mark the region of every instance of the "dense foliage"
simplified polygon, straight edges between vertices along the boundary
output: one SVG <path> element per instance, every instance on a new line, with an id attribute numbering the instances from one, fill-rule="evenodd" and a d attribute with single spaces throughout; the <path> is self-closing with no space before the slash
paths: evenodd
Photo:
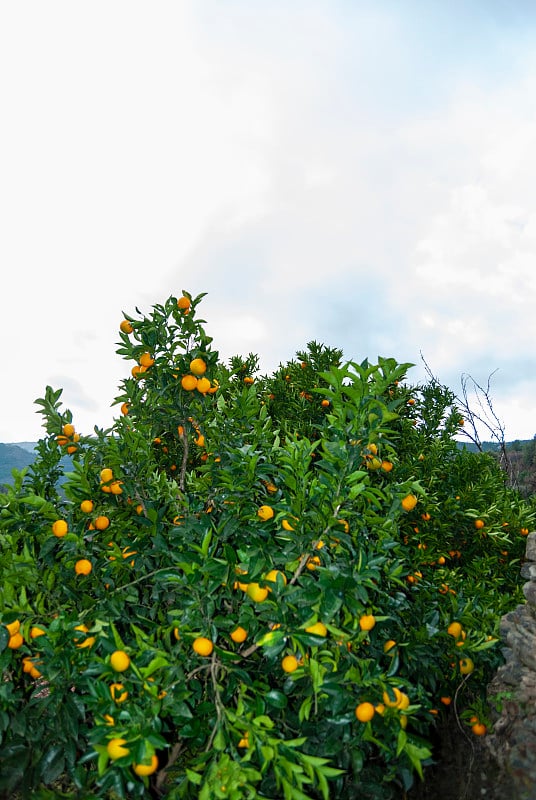
<path id="1" fill-rule="evenodd" d="M 196 312 L 202 298 L 185 293 L 143 313 L 124 316 L 117 352 L 135 364 L 115 399 L 120 412 L 112 429 L 79 435 L 58 390 L 48 389 L 40 403 L 46 434 L 38 443 L 36 460 L 0 498 L 0 671 L 0 791 L 45 798 L 260 798 L 397 797 L 430 760 L 430 738 L 439 716 L 456 709 L 471 735 L 486 732 L 485 685 L 501 659 L 497 639 L 498 617 L 520 600 L 519 568 L 533 512 L 506 484 L 493 456 L 459 451 L 454 438 L 463 423 L 451 392 L 435 383 L 412 387 L 405 378 L 410 365 L 387 358 L 344 363 L 341 352 L 314 342 L 271 376 L 259 376 L 254 354 L 222 364 Z M 72 471 L 64 477 L 61 458 L 67 453 L 73 458 Z"/>

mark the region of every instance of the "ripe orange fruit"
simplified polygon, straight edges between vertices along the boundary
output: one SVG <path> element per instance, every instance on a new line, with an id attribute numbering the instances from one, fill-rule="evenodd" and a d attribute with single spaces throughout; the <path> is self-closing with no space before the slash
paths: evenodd
<path id="1" fill-rule="evenodd" d="M 193 650 L 199 655 L 204 656 L 209 656 L 212 652 L 214 647 L 213 642 L 209 639 L 205 637 L 198 637 L 193 641 L 192 646 Z"/>
<path id="2" fill-rule="evenodd" d="M 307 632 L 317 636 L 326 637 L 328 632 L 325 624 L 319 621 L 309 626 L 305 629 Z"/>
<path id="3" fill-rule="evenodd" d="M 362 702 L 357 706 L 355 710 L 355 714 L 357 718 L 360 722 L 369 722 L 374 716 L 376 712 L 373 704 L 369 702 Z"/>
<path id="4" fill-rule="evenodd" d="M 29 634 L 31 639 L 34 639 L 46 634 L 46 631 L 38 626 L 33 626 L 30 630 Z"/>
<path id="5" fill-rule="evenodd" d="M 404 710 L 408 708 L 410 704 L 410 700 L 407 694 L 401 692 L 400 701 L 399 699 L 398 707 L 399 709 Z"/>
<path id="6" fill-rule="evenodd" d="M 123 320 L 120 324 L 120 330 L 124 333 L 128 335 L 129 334 L 133 331 L 133 327 L 129 320 Z"/>
<path id="7" fill-rule="evenodd" d="M 74 570 L 77 575 L 89 575 L 92 570 L 92 566 L 91 562 L 87 559 L 79 559 L 75 564 Z"/>
<path id="8" fill-rule="evenodd" d="M 66 423 L 68 424 L 63 425 L 62 430 L 63 434 L 67 437 L 71 437 L 73 436 L 75 432 L 75 428 L 74 427 L 71 423 Z"/>
<path id="9" fill-rule="evenodd" d="M 473 672 L 474 668 L 474 663 L 471 658 L 467 657 L 460 660 L 459 663 L 460 672 L 465 675 L 465 674 L 469 674 Z"/>
<path id="10" fill-rule="evenodd" d="M 20 632 L 16 632 L 16 633 L 10 636 L 8 642 L 8 648 L 12 649 L 16 649 L 20 648 L 23 644 L 24 640 Z"/>
<path id="11" fill-rule="evenodd" d="M 88 636 L 83 642 L 79 642 L 76 646 L 81 648 L 88 647 L 93 647 L 93 644 L 94 646 L 96 640 L 94 636 Z"/>
<path id="12" fill-rule="evenodd" d="M 143 367 L 147 368 L 153 365 L 155 360 L 149 352 L 144 352 L 139 359 L 139 364 Z"/>
<path id="13" fill-rule="evenodd" d="M 121 412 L 124 416 L 128 415 L 129 411 L 129 404 L 125 402 L 120 406 L 120 410 Z"/>
<path id="14" fill-rule="evenodd" d="M 283 519 L 282 524 L 282 528 L 287 531 L 292 531 L 295 529 L 294 528 L 287 519 Z"/>
<path id="15" fill-rule="evenodd" d="M 22 659 L 23 671 L 25 673 L 30 673 L 30 672 L 33 668 L 34 667 L 33 658 L 27 656 Z"/>
<path id="16" fill-rule="evenodd" d="M 402 508 L 406 511 L 410 511 L 414 509 L 418 501 L 416 496 L 412 494 L 407 494 L 401 501 Z"/>
<path id="17" fill-rule="evenodd" d="M 181 384 L 182 388 L 186 391 L 192 391 L 196 388 L 197 384 L 197 379 L 194 375 L 186 374 L 181 379 Z"/>
<path id="18" fill-rule="evenodd" d="M 320 566 L 322 562 L 319 556 L 315 555 L 308 558 L 306 564 L 307 570 L 308 568 L 311 572 L 312 571 L 316 570 L 317 566 Z"/>
<path id="19" fill-rule="evenodd" d="M 80 508 L 83 513 L 90 513 L 93 511 L 94 505 L 93 501 L 89 500 L 85 500 L 80 503 Z"/>
<path id="20" fill-rule="evenodd" d="M 462 626 L 459 622 L 455 621 L 451 622 L 447 629 L 447 633 L 455 638 L 459 638 L 462 633 Z"/>
<path id="21" fill-rule="evenodd" d="M 393 648 L 395 648 L 397 643 L 393 640 L 391 639 L 389 640 L 388 640 L 384 643 L 383 648 L 384 653 L 389 653 L 394 656 Z"/>
<path id="22" fill-rule="evenodd" d="M 79 631 L 83 631 L 81 632 L 87 633 L 89 629 L 88 628 L 84 623 L 75 626 L 74 630 Z"/>
<path id="23" fill-rule="evenodd" d="M 196 376 L 202 376 L 206 372 L 207 366 L 205 362 L 202 358 L 194 358 L 190 363 L 189 369 L 192 374 Z"/>
<path id="24" fill-rule="evenodd" d="M 67 534 L 68 530 L 68 525 L 65 520 L 59 519 L 54 522 L 52 526 L 52 531 L 54 536 L 58 538 L 62 538 Z"/>
<path id="25" fill-rule="evenodd" d="M 130 658 L 126 652 L 122 650 L 116 650 L 111 654 L 110 659 L 110 664 L 115 672 L 123 672 L 129 668 L 130 662 Z"/>
<path id="26" fill-rule="evenodd" d="M 110 521 L 108 517 L 104 515 L 96 517 L 94 524 L 96 529 L 102 531 L 108 528 L 110 524 Z"/>
<path id="27" fill-rule="evenodd" d="M 278 577 L 280 575 L 284 585 L 287 585 L 287 578 L 284 572 L 274 569 L 264 575 L 264 580 L 270 582 L 277 583 Z M 273 590 L 268 587 L 269 592 Z"/>
<path id="28" fill-rule="evenodd" d="M 321 406 L 325 408 L 329 407 L 330 405 L 330 401 L 327 399 L 323 399 L 321 402 Z"/>
<path id="29" fill-rule="evenodd" d="M 113 699 L 116 703 L 120 703 L 125 702 L 128 697 L 128 692 L 124 689 L 124 685 L 121 683 L 112 683 L 110 686 L 110 693 Z"/>
<path id="30" fill-rule="evenodd" d="M 12 636 L 20 632 L 20 622 L 17 618 L 17 620 L 15 620 L 11 623 L 7 624 L 6 627 L 10 636 Z"/>
<path id="31" fill-rule="evenodd" d="M 100 479 L 101 483 L 107 483 L 113 479 L 113 473 L 111 469 L 109 468 L 105 468 L 101 470 L 100 475 Z"/>
<path id="32" fill-rule="evenodd" d="M 483 528 L 484 528 L 485 524 L 483 520 L 481 519 L 476 519 L 474 522 L 474 524 L 475 528 L 479 530 Z"/>
<path id="33" fill-rule="evenodd" d="M 371 614 L 367 614 L 362 616 L 359 621 L 359 624 L 362 631 L 368 631 L 372 630 L 376 623 L 375 616 Z"/>
<path id="34" fill-rule="evenodd" d="M 81 637 L 77 637 L 73 640 L 78 648 L 88 648 L 92 647 L 96 640 L 94 636 L 89 636 L 82 639 Z M 83 632 L 84 633 L 88 633 L 88 628 L 84 623 L 79 625 L 75 626 L 74 630 Z"/>
<path id="35" fill-rule="evenodd" d="M 393 464 L 391 461 L 387 460 L 384 459 L 381 463 L 381 468 L 386 472 L 390 472 L 393 468 Z"/>
<path id="36" fill-rule="evenodd" d="M 390 687 L 390 690 L 394 696 L 393 698 L 387 690 L 383 692 L 383 696 L 382 697 L 384 705 L 391 708 L 398 708 L 402 700 L 403 694 L 398 688 L 394 687 Z"/>
<path id="37" fill-rule="evenodd" d="M 264 521 L 268 521 L 274 517 L 274 510 L 269 505 L 263 505 L 258 508 L 257 514 L 260 519 Z"/>
<path id="38" fill-rule="evenodd" d="M 441 704 L 442 702 L 445 706 L 449 706 L 451 703 L 452 702 L 452 698 L 449 696 L 443 696 L 440 698 Z"/>
<path id="39" fill-rule="evenodd" d="M 123 738 L 116 737 L 109 740 L 107 744 L 107 753 L 111 760 L 116 760 L 120 758 L 129 754 L 130 750 L 123 746 L 126 744 L 126 740 Z"/>
<path id="40" fill-rule="evenodd" d="M 245 732 L 244 736 L 240 739 L 237 745 L 237 747 L 244 748 L 249 748 L 249 737 L 248 732 Z"/>
<path id="41" fill-rule="evenodd" d="M 178 307 L 181 311 L 186 312 L 190 309 L 191 303 L 190 299 L 185 296 L 183 296 L 178 299 L 177 304 Z"/>
<path id="42" fill-rule="evenodd" d="M 143 764 L 133 763 L 132 768 L 135 774 L 139 776 L 146 776 L 150 775 L 154 773 L 158 767 L 158 758 L 154 753 L 151 758 L 150 764 Z"/>
<path id="43" fill-rule="evenodd" d="M 477 722 L 472 725 L 472 731 L 474 735 L 481 736 L 485 735 L 487 732 L 487 727 L 483 723 Z"/>
<path id="44" fill-rule="evenodd" d="M 283 658 L 281 662 L 281 666 L 284 672 L 288 673 L 292 673 L 298 668 L 299 664 L 297 658 L 293 655 L 288 655 Z"/>
<path id="45" fill-rule="evenodd" d="M 267 597 L 269 592 L 267 588 L 262 588 L 258 583 L 255 582 L 247 584 L 246 593 L 254 602 L 260 603 L 264 601 Z"/>
<path id="46" fill-rule="evenodd" d="M 239 626 L 233 630 L 230 634 L 230 638 L 236 643 L 240 643 L 244 642 L 247 637 L 247 631 L 243 627 Z"/>
<path id="47" fill-rule="evenodd" d="M 201 394 L 205 395 L 211 389 L 211 385 L 210 380 L 205 377 L 202 377 L 197 380 L 196 388 Z"/>

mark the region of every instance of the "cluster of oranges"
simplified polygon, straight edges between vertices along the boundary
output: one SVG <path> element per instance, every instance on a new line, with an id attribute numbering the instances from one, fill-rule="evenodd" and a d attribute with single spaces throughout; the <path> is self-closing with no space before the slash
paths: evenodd
<path id="1" fill-rule="evenodd" d="M 102 492 L 117 495 L 122 494 L 122 481 L 120 480 L 114 479 L 113 471 L 109 468 L 103 468 L 100 473 L 100 487 Z"/>
<path id="2" fill-rule="evenodd" d="M 368 701 L 360 702 L 355 709 L 355 715 L 358 720 L 363 723 L 370 722 L 376 714 L 382 716 L 386 713 L 386 709 L 397 712 L 404 712 L 410 707 L 410 699 L 408 695 L 397 687 L 389 687 L 389 690 L 384 691 L 382 697 L 382 702 L 375 705 Z M 401 728 L 405 729 L 407 725 L 408 719 L 406 715 L 400 714 L 399 720 Z"/>
<path id="3" fill-rule="evenodd" d="M 7 628 L 9 637 L 8 642 L 8 647 L 11 649 L 17 649 L 23 645 L 24 641 L 23 637 L 20 631 L 20 620 L 16 620 L 4 626 Z"/>
<path id="4" fill-rule="evenodd" d="M 122 737 L 113 736 L 108 740 L 106 748 L 109 758 L 114 761 L 129 755 L 131 750 L 126 746 L 127 740 Z M 123 673 L 127 671 L 131 664 L 130 656 L 123 650 L 116 650 L 110 655 L 109 663 L 114 672 L 119 673 Z M 140 763 L 133 762 L 132 767 L 135 774 L 139 776 L 147 776 L 153 774 L 158 767 L 158 756 L 153 753 L 150 758 Z M 128 697 L 128 693 L 121 682 L 115 681 L 110 685 L 110 693 L 112 698 L 116 704 L 123 703 Z M 106 715 L 107 724 L 112 726 L 116 723 L 112 716 Z"/>
<path id="5" fill-rule="evenodd" d="M 12 622 L 5 625 L 9 635 L 8 644 L 8 648 L 12 650 L 17 650 L 23 646 L 24 642 L 24 638 L 21 632 L 21 621 L 17 619 Z M 22 666 L 23 672 L 28 674 L 35 679 L 40 678 L 42 674 L 38 668 L 41 664 L 39 654 L 31 656 L 25 656 L 22 660 Z M 46 633 L 43 629 L 37 626 L 33 626 L 29 631 L 30 639 L 33 640 Z"/>
<path id="6" fill-rule="evenodd" d="M 206 376 L 207 364 L 202 358 L 198 357 L 191 360 L 189 367 L 189 372 L 183 375 L 181 379 L 181 387 L 186 391 L 197 391 L 203 395 L 213 395 L 219 388 L 217 381 L 211 382 Z"/>
<path id="7" fill-rule="evenodd" d="M 141 377 L 155 362 L 154 357 L 147 351 L 142 353 L 138 360 L 138 364 L 133 367 L 131 371 L 132 377 L 137 378 Z M 128 403 L 127 405 L 127 412 L 128 410 Z"/>
<path id="8" fill-rule="evenodd" d="M 62 432 L 56 438 L 57 443 L 62 447 L 65 447 L 67 453 L 72 454 L 76 452 L 78 448 L 78 443 L 80 439 L 80 435 L 76 431 L 72 423 L 67 423 L 62 426 Z"/>

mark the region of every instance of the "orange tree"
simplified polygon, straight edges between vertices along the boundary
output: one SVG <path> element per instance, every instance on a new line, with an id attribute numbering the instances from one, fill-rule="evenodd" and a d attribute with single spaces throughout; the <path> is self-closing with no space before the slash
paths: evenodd
<path id="1" fill-rule="evenodd" d="M 58 390 L 48 389 L 39 403 L 47 435 L 38 442 L 36 463 L 15 477 L 0 503 L 0 670 L 0 791 L 40 797 L 319 798 L 365 795 L 380 798 L 398 797 L 429 762 L 437 717 L 455 711 L 482 734 L 486 721 L 485 686 L 500 659 L 496 642 L 499 616 L 519 601 L 519 563 L 533 512 L 506 484 L 494 460 L 459 449 L 454 439 L 462 422 L 451 393 L 435 383 L 412 387 L 404 380 L 409 366 L 384 357 L 377 362 L 342 362 L 342 352 L 313 343 L 270 376 L 261 376 L 253 354 L 221 364 L 196 310 L 202 298 L 184 292 L 145 314 L 126 315 L 120 326 L 119 353 L 134 364 L 114 401 L 120 410 L 112 428 L 80 436 Z"/>

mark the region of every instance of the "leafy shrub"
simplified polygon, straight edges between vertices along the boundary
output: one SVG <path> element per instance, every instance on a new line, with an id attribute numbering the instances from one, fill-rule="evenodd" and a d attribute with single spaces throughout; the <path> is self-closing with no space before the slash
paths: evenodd
<path id="1" fill-rule="evenodd" d="M 41 797 L 316 798 L 359 796 L 387 798 L 399 795 L 430 760 L 433 728 L 452 697 L 465 714 L 485 715 L 484 688 L 501 658 L 496 643 L 499 616 L 520 600 L 518 576 L 526 532 L 535 514 L 506 484 L 494 459 L 459 450 L 454 439 L 462 420 L 450 392 L 436 383 L 413 387 L 404 381 L 410 365 L 387 359 L 342 362 L 342 352 L 314 342 L 271 376 L 258 375 L 257 356 L 238 357 L 223 365 L 196 315 L 200 300 L 185 293 L 153 307 L 150 315 L 125 316 L 117 352 L 136 364 L 114 400 L 121 410 L 112 428 L 79 436 L 57 390 L 48 387 L 40 401 L 46 435 L 39 443 L 35 462 L 0 499 L 0 670 L 0 790 Z M 72 471 L 63 476 L 62 458 L 67 451 L 73 459 Z"/>

